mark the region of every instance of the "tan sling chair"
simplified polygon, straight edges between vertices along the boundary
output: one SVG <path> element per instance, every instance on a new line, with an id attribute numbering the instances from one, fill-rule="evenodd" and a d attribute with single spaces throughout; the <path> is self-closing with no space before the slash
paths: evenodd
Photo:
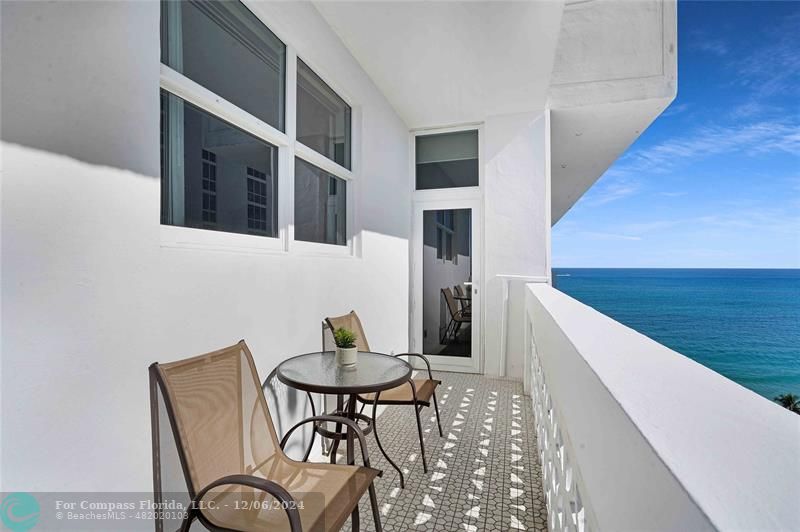
<path id="1" fill-rule="evenodd" d="M 188 531 L 195 518 L 210 530 L 317 532 L 338 531 L 349 517 L 353 515 L 353 530 L 358 530 L 358 502 L 368 490 L 376 529 L 380 532 L 381 526 L 373 480 L 381 471 L 371 468 L 364 436 L 352 420 L 331 416 L 312 416 L 292 426 L 279 442 L 250 351 L 243 340 L 235 345 L 200 356 L 165 364 L 154 363 L 150 367 L 150 380 L 155 504 L 161 504 L 165 494 L 161 485 L 169 480 L 162 477 L 162 455 L 167 455 L 160 440 L 174 441 L 191 505 L 181 525 L 181 531 Z M 282 450 L 296 428 L 315 421 L 329 421 L 344 424 L 353 430 L 361 446 L 364 466 L 309 463 L 290 459 Z M 157 518 L 156 531 L 163 530 L 163 523 Z"/>
<path id="2" fill-rule="evenodd" d="M 416 353 L 403 353 L 394 356 L 401 357 L 416 357 L 422 359 L 427 368 L 428 378 L 410 379 L 407 383 L 379 393 L 377 403 L 375 393 L 371 393 L 359 395 L 358 399 L 362 404 L 362 411 L 365 404 L 373 404 L 372 417 L 373 427 L 376 423 L 376 413 L 378 405 L 404 405 L 413 406 L 415 411 L 424 473 L 428 473 L 420 415 L 420 411 L 424 407 L 434 406 L 440 437 L 443 436 L 435 390 L 442 381 L 433 378 L 429 361 L 424 355 Z M 327 317 L 324 322 L 331 333 L 340 328 L 345 328 L 353 332 L 357 337 L 356 346 L 359 351 L 370 351 L 368 342 L 360 320 L 355 310 L 345 315 L 336 317 Z M 398 471 L 402 488 L 405 484 L 403 472 L 389 457 L 382 447 L 375 427 L 374 433 L 379 448 L 389 463 Z M 324 345 L 327 336 L 323 330 L 323 350 L 330 350 L 334 347 Z M 338 441 L 334 442 L 333 453 L 335 454 Z"/>
<path id="3" fill-rule="evenodd" d="M 471 323 L 471 314 L 458 307 L 450 287 L 446 287 L 440 290 L 445 299 L 450 316 L 450 320 L 447 325 L 444 332 L 444 336 L 440 339 L 440 343 L 444 343 L 451 335 L 453 340 L 456 340 L 459 331 L 463 323 Z"/>

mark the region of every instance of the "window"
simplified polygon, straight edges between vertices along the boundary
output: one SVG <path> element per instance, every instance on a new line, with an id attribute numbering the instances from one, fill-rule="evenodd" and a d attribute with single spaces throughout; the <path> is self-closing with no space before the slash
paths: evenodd
<path id="1" fill-rule="evenodd" d="M 162 91 L 161 103 L 162 169 L 162 224 L 277 237 L 277 148 L 217 118 L 171 94 Z"/>
<path id="2" fill-rule="evenodd" d="M 241 2 L 183 1 L 163 1 L 161 5 L 161 59 L 163 63 L 256 117 L 284 132 L 286 46 L 251 12 Z"/>
<path id="3" fill-rule="evenodd" d="M 201 218 L 204 227 L 211 228 L 215 228 L 216 224 L 216 155 L 215 153 L 202 149 L 202 214 Z"/>
<path id="4" fill-rule="evenodd" d="M 454 220 L 454 210 L 437 210 L 436 215 L 437 241 L 437 259 L 441 259 L 447 261 L 454 261 L 453 246 L 453 240 L 455 231 Z"/>
<path id="5" fill-rule="evenodd" d="M 416 190 L 479 186 L 478 135 L 477 130 L 459 132 L 420 136 L 416 136 Z"/>
<path id="6" fill-rule="evenodd" d="M 301 159 L 295 158 L 295 240 L 340 245 L 347 245 L 346 222 L 346 181 L 327 172 Z"/>
<path id="7" fill-rule="evenodd" d="M 196 244 L 229 244 L 221 233 L 256 235 L 270 239 L 234 239 L 235 244 L 282 251 L 294 245 L 276 237 L 290 233 L 290 217 L 278 217 L 278 168 L 296 161 L 293 185 L 291 176 L 280 176 L 295 191 L 294 240 L 332 245 L 316 247 L 326 253 L 347 253 L 348 237 L 347 212 L 348 179 L 351 179 L 351 107 L 327 84 L 289 49 L 239 0 L 161 0 L 161 57 L 162 65 L 160 102 L 161 200 L 161 224 L 218 232 L 196 232 Z M 286 110 L 287 59 L 293 58 L 287 69 L 297 68 L 293 108 Z M 185 242 L 186 232 L 165 230 L 166 239 Z M 286 113 L 297 121 L 293 138 L 286 134 Z"/>
<path id="8" fill-rule="evenodd" d="M 268 180 L 266 174 L 248 166 L 247 171 L 247 191 L 248 213 L 248 229 L 250 233 L 268 235 L 273 233 L 272 220 L 268 213 Z"/>
<path id="9" fill-rule="evenodd" d="M 302 61 L 297 59 L 297 139 L 305 145 L 346 168 L 351 170 L 351 107 L 341 98 Z"/>

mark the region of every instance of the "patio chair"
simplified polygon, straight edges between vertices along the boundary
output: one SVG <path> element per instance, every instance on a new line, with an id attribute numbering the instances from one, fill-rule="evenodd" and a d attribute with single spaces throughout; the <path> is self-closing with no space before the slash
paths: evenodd
<path id="1" fill-rule="evenodd" d="M 466 295 L 464 290 L 461 285 L 454 285 L 453 290 L 454 288 L 455 295 L 460 298 L 459 301 L 461 308 L 462 313 L 465 317 L 470 316 L 471 312 L 471 303 L 469 300 L 465 299 Z"/>
<path id="2" fill-rule="evenodd" d="M 366 404 L 373 404 L 372 423 L 376 424 L 376 411 L 378 405 L 402 405 L 413 406 L 415 412 L 424 473 L 428 473 L 420 414 L 423 407 L 430 407 L 432 402 L 434 407 L 440 438 L 443 435 L 435 389 L 442 382 L 433 378 L 429 360 L 424 355 L 417 353 L 402 353 L 393 356 L 400 357 L 416 357 L 422 360 L 426 365 L 428 378 L 412 378 L 407 383 L 382 392 L 378 396 L 378 402 L 375 401 L 376 394 L 372 393 L 359 395 L 358 400 L 362 405 L 361 412 Z M 325 318 L 328 330 L 332 332 L 340 328 L 347 328 L 357 336 L 356 346 L 359 351 L 371 351 L 360 320 L 355 311 L 351 312 L 342 316 Z M 383 452 L 383 450 L 375 430 L 376 441 Z M 401 473 L 401 487 L 404 487 L 404 480 Z M 323 330 L 323 340 L 327 337 Z M 334 443 L 334 454 L 336 447 Z"/>
<path id="3" fill-rule="evenodd" d="M 447 287 L 440 290 L 445 299 L 450 316 L 450 320 L 445 328 L 444 339 L 451 335 L 455 340 L 463 323 L 471 323 L 471 315 L 458 308 L 452 292 L 449 287 Z"/>
<path id="4" fill-rule="evenodd" d="M 195 518 L 209 530 L 267 531 L 335 531 L 340 529 L 349 516 L 353 515 L 353 530 L 358 530 L 358 503 L 365 493 L 369 493 L 376 530 L 381 531 L 381 526 L 373 480 L 381 473 L 371 467 L 364 435 L 352 420 L 331 416 L 312 416 L 295 424 L 278 440 L 250 351 L 243 340 L 235 345 L 203 355 L 167 364 L 154 363 L 149 368 L 150 380 L 155 504 L 162 504 L 162 432 L 165 440 L 174 440 L 191 504 L 181 526 L 181 531 L 188 531 Z M 344 424 L 353 430 L 360 443 L 364 466 L 309 463 L 292 460 L 282 450 L 297 427 L 317 421 L 329 421 Z M 156 520 L 156 531 L 163 530 L 163 522 Z"/>

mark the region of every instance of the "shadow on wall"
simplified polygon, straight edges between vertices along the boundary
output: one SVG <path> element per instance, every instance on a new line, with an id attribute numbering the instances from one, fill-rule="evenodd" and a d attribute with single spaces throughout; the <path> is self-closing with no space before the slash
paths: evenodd
<path id="1" fill-rule="evenodd" d="M 159 139 L 159 41 L 137 30 L 152 28 L 152 35 L 159 35 L 159 4 L 155 2 L 128 3 L 102 2 L 92 3 L 90 8 L 76 8 L 75 3 L 1 2 L 0 6 L 2 23 L 0 66 L 2 73 L 0 112 L 2 119 L 2 140 L 71 157 L 84 162 L 129 170 L 141 175 L 160 176 L 158 146 L 149 139 Z M 92 29 L 88 31 L 70 31 L 76 27 Z"/>
<path id="2" fill-rule="evenodd" d="M 82 162 L 132 171 L 137 174 L 160 179 L 160 42 L 159 35 L 160 7 L 158 2 L 26 2 L 0 1 L 0 68 L 3 74 L 0 83 L 0 137 L 3 141 L 69 157 Z M 375 100 L 370 93 L 364 100 L 374 112 L 363 126 L 383 133 L 360 139 L 362 146 L 354 147 L 361 156 L 362 181 L 358 188 L 359 220 L 364 230 L 408 240 L 410 232 L 408 210 L 402 207 L 411 199 L 407 184 L 408 131 L 401 121 L 385 113 L 389 106 L 374 105 Z M 83 27 L 87 31 L 72 31 Z"/>

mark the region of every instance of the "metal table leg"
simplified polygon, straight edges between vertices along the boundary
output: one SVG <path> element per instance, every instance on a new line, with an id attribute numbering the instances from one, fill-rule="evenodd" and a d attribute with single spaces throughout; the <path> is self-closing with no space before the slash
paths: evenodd
<path id="1" fill-rule="evenodd" d="M 354 441 L 355 437 L 354 431 L 348 428 L 347 433 L 347 463 L 350 465 L 355 465 Z M 356 416 L 355 415 L 356 395 L 351 395 L 347 407 L 347 413 L 349 418 L 357 422 Z M 360 526 L 359 508 L 357 504 L 351 515 L 352 529 L 353 532 L 357 532 Z"/>

